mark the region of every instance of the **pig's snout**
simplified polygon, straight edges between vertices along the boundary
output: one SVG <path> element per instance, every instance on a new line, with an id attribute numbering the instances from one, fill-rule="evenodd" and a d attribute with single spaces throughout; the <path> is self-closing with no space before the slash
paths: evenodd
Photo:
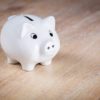
<path id="1" fill-rule="evenodd" d="M 48 42 L 47 44 L 46 42 L 45 48 L 45 52 L 49 52 L 53 51 L 55 46 L 52 42 Z"/>
<path id="2" fill-rule="evenodd" d="M 44 47 L 43 45 L 42 49 L 44 53 L 42 54 L 47 55 L 53 55 L 55 50 L 55 43 L 54 45 L 53 41 L 47 41 L 46 43 L 45 41 Z"/>

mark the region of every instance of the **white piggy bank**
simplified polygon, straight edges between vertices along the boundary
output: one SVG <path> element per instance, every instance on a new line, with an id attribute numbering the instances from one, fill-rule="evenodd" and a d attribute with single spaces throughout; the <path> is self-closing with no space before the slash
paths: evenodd
<path id="1" fill-rule="evenodd" d="M 49 16 L 49 17 L 43 19 L 36 16 L 30 15 L 17 15 L 9 17 L 7 21 L 3 27 L 1 33 L 1 46 L 5 53 L 6 53 L 8 61 L 8 63 L 15 63 L 20 62 L 23 70 L 29 71 L 33 70 L 36 64 L 40 63 L 44 65 L 49 65 L 51 62 L 53 58 L 58 52 L 60 48 L 60 42 L 56 31 L 55 30 L 55 19 L 53 16 Z"/>

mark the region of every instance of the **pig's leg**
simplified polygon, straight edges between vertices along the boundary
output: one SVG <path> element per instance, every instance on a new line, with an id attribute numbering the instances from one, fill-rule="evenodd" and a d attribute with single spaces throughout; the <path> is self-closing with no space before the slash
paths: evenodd
<path id="1" fill-rule="evenodd" d="M 52 61 L 53 60 L 49 60 L 41 63 L 43 64 L 41 65 L 50 65 Z"/>
<path id="2" fill-rule="evenodd" d="M 15 64 L 18 63 L 16 60 L 12 59 L 9 57 L 7 57 L 7 63 L 11 64 Z"/>
<path id="3" fill-rule="evenodd" d="M 22 67 L 23 70 L 28 71 L 32 71 L 34 68 L 36 64 L 37 63 L 21 63 Z"/>

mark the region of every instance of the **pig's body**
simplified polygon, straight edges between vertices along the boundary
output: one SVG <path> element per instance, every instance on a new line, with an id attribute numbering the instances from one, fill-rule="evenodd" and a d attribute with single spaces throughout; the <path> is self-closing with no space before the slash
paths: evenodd
<path id="1" fill-rule="evenodd" d="M 22 66 L 23 69 L 28 71 L 32 70 L 37 63 L 41 63 L 45 65 L 46 65 L 50 64 L 52 59 L 56 54 L 58 51 L 60 47 L 60 43 L 57 35 L 54 29 L 48 29 L 52 27 L 50 25 L 46 25 L 48 20 L 49 22 L 50 20 L 50 18 L 44 20 L 38 17 L 30 15 L 21 15 L 17 16 L 11 16 L 5 24 L 1 32 L 1 45 L 8 58 L 8 63 L 13 63 L 20 62 Z M 50 30 L 54 31 L 54 33 L 53 33 L 55 37 L 51 37 L 48 35 Z M 46 48 L 50 48 L 48 47 L 52 48 L 51 51 Z M 51 16 L 51 20 L 53 19 Z M 52 47 L 54 46 L 55 48 Z"/>

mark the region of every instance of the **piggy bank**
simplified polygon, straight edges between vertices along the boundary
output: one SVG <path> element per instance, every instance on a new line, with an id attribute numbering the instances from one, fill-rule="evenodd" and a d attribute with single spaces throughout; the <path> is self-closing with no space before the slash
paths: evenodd
<path id="1" fill-rule="evenodd" d="M 58 37 L 57 33 L 55 29 L 55 18 L 52 16 L 47 17 L 45 18 L 41 18 L 36 16 L 30 15 L 13 15 L 15 16 L 10 16 L 4 25 L 1 32 L 1 46 L 7 57 L 7 62 L 13 64 L 19 62 L 21 65 L 23 70 L 28 71 L 30 71 L 34 69 L 35 65 L 39 63 L 44 65 L 48 65 L 51 64 L 52 60 L 54 57 L 58 52 L 60 48 L 60 41 Z"/>

